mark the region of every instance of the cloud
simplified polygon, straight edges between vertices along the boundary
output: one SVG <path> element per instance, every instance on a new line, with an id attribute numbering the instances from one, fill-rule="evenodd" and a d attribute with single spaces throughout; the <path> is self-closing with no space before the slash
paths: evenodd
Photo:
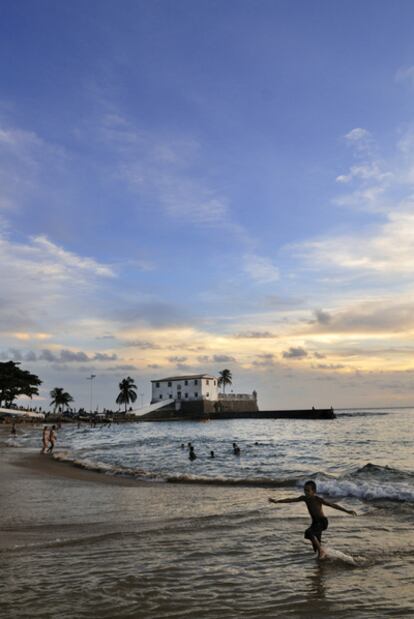
<path id="1" fill-rule="evenodd" d="M 308 355 L 307 351 L 301 347 L 290 347 L 288 351 L 283 351 L 282 356 L 286 359 L 303 359 L 307 357 Z"/>
<path id="2" fill-rule="evenodd" d="M 278 336 L 268 331 L 247 331 L 245 332 L 241 332 L 235 335 L 234 337 L 238 339 L 268 339 L 277 338 Z"/>
<path id="3" fill-rule="evenodd" d="M 410 85 L 414 85 L 414 66 L 411 66 L 407 67 L 402 67 L 397 70 L 395 77 L 396 82 L 399 83 L 407 83 Z"/>
<path id="4" fill-rule="evenodd" d="M 152 301 L 144 301 L 132 304 L 124 309 L 111 311 L 110 318 L 113 320 L 128 324 L 145 323 L 152 327 L 159 328 L 178 327 L 187 325 L 195 322 L 194 318 L 190 316 L 188 310 L 184 307 L 162 301 L 154 300 Z"/>
<path id="5" fill-rule="evenodd" d="M 215 363 L 223 363 L 236 362 L 235 358 L 231 356 L 223 354 L 217 354 L 213 355 L 212 360 Z"/>
<path id="6" fill-rule="evenodd" d="M 279 280 L 279 269 L 267 258 L 253 254 L 249 254 L 244 256 L 244 270 L 250 277 L 254 281 L 260 284 L 265 284 L 272 283 Z"/>
<path id="7" fill-rule="evenodd" d="M 157 202 L 169 216 L 186 224 L 202 226 L 221 226 L 225 220 L 230 224 L 228 200 L 208 183 L 199 166 L 202 162 L 200 146 L 195 139 L 179 136 L 160 136 L 138 128 L 131 122 L 119 115 L 104 116 L 100 131 L 101 139 L 118 154 L 118 176 L 127 182 L 130 188 L 144 197 L 150 195 L 153 202 L 156 197 Z"/>
<path id="8" fill-rule="evenodd" d="M 152 342 L 144 340 L 133 340 L 131 341 L 123 342 L 123 346 L 138 348 L 144 350 L 158 350 L 162 347 Z"/>
<path id="9" fill-rule="evenodd" d="M 363 128 L 354 128 L 345 135 L 344 138 L 347 144 L 351 146 L 358 155 L 372 153 L 374 146 L 374 142 L 372 134 L 367 130 Z"/>
<path id="10" fill-rule="evenodd" d="M 402 303 L 385 298 L 361 302 L 357 304 L 353 303 L 351 307 L 330 314 L 330 321 L 314 321 L 312 326 L 301 331 L 302 332 L 340 334 L 338 333 L 365 334 L 383 333 L 388 335 L 407 332 L 414 328 L 414 300 Z"/>
<path id="11" fill-rule="evenodd" d="M 315 310 L 314 312 L 316 320 L 319 324 L 325 325 L 330 323 L 331 319 L 331 315 L 329 313 L 325 312 L 322 310 Z"/>
<path id="12" fill-rule="evenodd" d="M 270 367 L 274 365 L 275 365 L 275 358 L 273 353 L 262 353 L 257 356 L 257 357 L 252 363 L 253 366 L 258 368 L 263 367 Z"/>
<path id="13" fill-rule="evenodd" d="M 318 364 L 314 366 L 312 366 L 312 367 L 319 370 L 334 370 L 343 369 L 345 366 L 341 364 Z"/>
<path id="14" fill-rule="evenodd" d="M 181 363 L 186 361 L 188 357 L 184 356 L 171 356 L 166 359 L 171 363 Z"/>
<path id="15" fill-rule="evenodd" d="M 25 351 L 12 348 L 1 352 L 1 358 L 6 359 L 10 358 L 16 361 L 45 361 L 60 364 L 64 364 L 76 362 L 84 363 L 92 361 L 113 361 L 118 359 L 117 355 L 113 353 L 112 354 L 102 353 L 98 352 L 91 356 L 82 351 L 73 351 L 66 349 L 56 350 L 46 349 L 42 349 L 38 352 L 34 351 Z"/>

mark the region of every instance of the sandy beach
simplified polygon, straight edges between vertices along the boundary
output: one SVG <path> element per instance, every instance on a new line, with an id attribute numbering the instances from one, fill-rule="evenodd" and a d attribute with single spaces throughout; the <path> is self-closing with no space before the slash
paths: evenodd
<path id="1" fill-rule="evenodd" d="M 3 577 L 0 582 L 0 616 L 10 618 L 30 617 L 80 619 L 86 617 L 152 619 L 183 618 L 196 615 L 204 619 L 280 619 L 288 617 L 302 619 L 414 617 L 412 512 L 411 504 L 388 502 L 365 503 L 347 498 L 345 504 L 359 511 L 357 520 L 337 512 L 329 514 L 328 544 L 362 558 L 361 563 L 350 565 L 341 561 L 317 562 L 303 536 L 310 517 L 295 505 L 272 508 L 267 501 L 270 492 L 275 496 L 293 495 L 296 489 L 170 483 L 138 480 L 96 472 L 42 455 L 32 447 L 10 446 L 9 428 L 3 426 L 0 436 L 0 494 L 2 513 L 0 528 L 0 563 Z M 37 438 L 41 431 L 40 427 L 27 430 Z"/>

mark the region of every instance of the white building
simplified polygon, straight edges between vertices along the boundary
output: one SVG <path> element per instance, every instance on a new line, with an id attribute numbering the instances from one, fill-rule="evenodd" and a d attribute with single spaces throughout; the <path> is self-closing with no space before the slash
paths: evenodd
<path id="1" fill-rule="evenodd" d="M 174 376 L 151 381 L 152 385 L 152 397 L 151 404 L 157 402 L 170 399 L 187 401 L 202 400 L 207 400 L 216 401 L 218 398 L 218 382 L 217 378 L 206 374 L 200 374 L 196 375 Z"/>

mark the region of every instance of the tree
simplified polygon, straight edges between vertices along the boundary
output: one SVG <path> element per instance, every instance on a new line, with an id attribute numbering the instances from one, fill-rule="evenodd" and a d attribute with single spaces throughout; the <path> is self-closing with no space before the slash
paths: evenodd
<path id="1" fill-rule="evenodd" d="M 8 361 L 6 362 L 0 362 L 0 407 L 4 401 L 5 406 L 10 406 L 15 399 L 21 395 L 25 395 L 30 398 L 34 395 L 38 395 L 39 391 L 38 388 L 43 382 L 35 375 L 26 370 L 21 369 L 18 362 Z"/>
<path id="2" fill-rule="evenodd" d="M 218 384 L 219 388 L 221 385 L 223 388 L 223 394 L 225 393 L 225 389 L 226 385 L 231 385 L 232 383 L 232 375 L 230 370 L 229 369 L 225 369 L 220 372 L 219 373 Z"/>
<path id="3" fill-rule="evenodd" d="M 136 391 L 137 387 L 131 377 L 126 377 L 128 378 L 122 380 L 119 384 L 120 393 L 116 399 L 116 404 L 125 404 L 125 414 L 127 411 L 127 405 L 131 402 L 135 402 L 137 398 L 137 394 Z"/>
<path id="4" fill-rule="evenodd" d="M 50 396 L 52 399 L 50 405 L 54 407 L 54 413 L 57 407 L 68 407 L 69 403 L 74 401 L 71 395 L 67 392 L 62 389 L 57 387 L 50 391 Z"/>

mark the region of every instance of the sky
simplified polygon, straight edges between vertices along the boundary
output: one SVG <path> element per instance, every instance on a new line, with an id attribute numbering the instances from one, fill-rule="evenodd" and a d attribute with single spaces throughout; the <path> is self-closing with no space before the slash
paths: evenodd
<path id="1" fill-rule="evenodd" d="M 93 379 L 93 407 L 114 408 L 120 380 L 130 375 L 137 383 L 138 404 L 150 401 L 151 380 L 181 374 L 232 372 L 234 393 L 258 392 L 260 409 L 414 405 L 414 4 L 409 0 L 347 0 L 174 0 L 0 1 L 0 361 L 15 360 L 44 381 L 32 405 L 48 407 L 51 389 L 61 386 L 75 398 L 75 406 L 89 408 L 91 375 Z"/>

